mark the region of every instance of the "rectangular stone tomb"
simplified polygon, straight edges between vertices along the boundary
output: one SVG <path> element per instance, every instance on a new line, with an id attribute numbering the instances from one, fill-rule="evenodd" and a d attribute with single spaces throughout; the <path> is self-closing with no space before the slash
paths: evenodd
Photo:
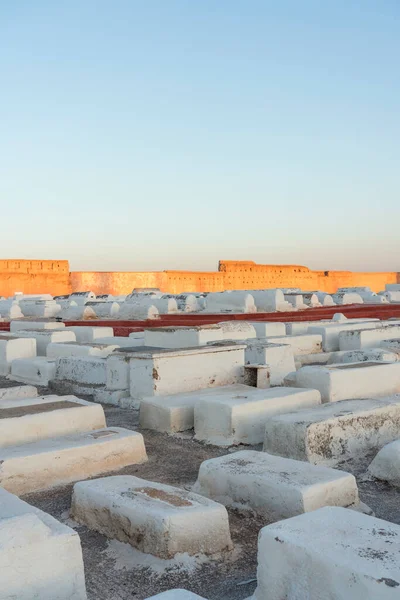
<path id="1" fill-rule="evenodd" d="M 264 452 L 306 461 L 316 464 L 335 465 L 342 461 L 361 457 L 368 451 L 381 448 L 386 444 L 400 437 L 400 395 L 387 398 L 377 399 L 348 400 L 300 411 L 296 413 L 282 414 L 269 419 L 266 425 L 264 447 Z"/>
<path id="2" fill-rule="evenodd" d="M 72 503 L 72 515 L 75 520 L 107 536 L 132 545 L 142 552 L 155 555 L 165 559 L 174 557 L 176 553 L 201 554 L 212 554 L 232 548 L 227 511 L 224 506 L 196 494 L 174 487 L 137 478 L 133 476 L 116 476 L 77 483 L 74 487 Z"/>
<path id="3" fill-rule="evenodd" d="M 368 472 L 376 478 L 387 482 L 396 487 L 400 487 L 400 439 L 398 439 L 384 446 L 377 454 L 368 468 Z"/>
<path id="4" fill-rule="evenodd" d="M 56 368 L 56 361 L 41 356 L 36 358 L 26 359 L 17 359 L 12 362 L 11 369 L 10 380 L 42 386 L 47 386 L 52 379 L 54 379 Z"/>
<path id="5" fill-rule="evenodd" d="M 243 382 L 244 372 L 244 354 L 245 346 L 238 344 L 232 345 L 223 343 L 219 346 L 202 346 L 195 348 L 188 348 L 179 350 L 138 348 L 133 352 L 129 350 L 125 356 L 129 355 L 129 380 L 131 397 L 139 399 L 150 396 L 166 395 L 192 391 L 203 388 L 223 386 Z M 124 356 L 123 349 L 115 352 L 114 355 Z"/>
<path id="6" fill-rule="evenodd" d="M 357 350 L 369 348 L 379 347 L 382 341 L 390 339 L 400 339 L 400 325 L 394 325 L 392 326 L 385 326 L 378 329 L 368 330 L 361 329 L 352 331 L 342 331 L 339 336 L 339 344 L 340 350 Z"/>
<path id="7" fill-rule="evenodd" d="M 57 360 L 53 386 L 56 391 L 65 393 L 88 394 L 92 394 L 95 388 L 106 385 L 106 359 L 93 356 L 71 356 L 69 357 L 62 357 Z"/>
<path id="8" fill-rule="evenodd" d="M 261 389 L 245 386 L 235 386 L 235 389 L 227 387 L 216 389 L 215 394 L 203 398 L 195 404 L 194 413 L 195 438 L 210 444 L 225 446 L 237 444 L 258 444 L 264 440 L 266 422 L 276 415 L 320 405 L 321 399 L 318 391 L 310 389 L 281 388 Z"/>
<path id="9" fill-rule="evenodd" d="M 287 382 L 297 387 L 315 388 L 320 391 L 323 402 L 334 402 L 342 400 L 391 395 L 400 392 L 400 362 L 394 363 L 370 362 L 360 362 L 335 365 L 301 367 Z"/>
<path id="10" fill-rule="evenodd" d="M 284 384 L 284 379 L 287 375 L 295 370 L 295 364 L 293 350 L 291 346 L 274 344 L 260 340 L 248 340 L 245 352 L 245 358 L 246 364 L 254 364 L 269 365 L 270 369 L 270 386 L 280 386 Z"/>
<path id="11" fill-rule="evenodd" d="M 22 319 L 18 320 L 12 320 L 10 323 L 10 333 L 16 333 L 21 330 L 25 330 L 33 329 L 37 330 L 41 329 L 46 330 L 60 330 L 65 328 L 65 324 L 62 322 L 45 320 L 39 321 L 41 320 L 35 321 L 27 319 Z"/>
<path id="12" fill-rule="evenodd" d="M 17 333 L 20 338 L 32 338 L 36 340 L 37 354 L 39 356 L 46 356 L 46 352 L 48 344 L 62 342 L 71 342 L 76 341 L 74 333 L 66 329 L 58 331 L 56 330 L 44 330 L 42 329 L 38 330 L 32 329 L 30 330 L 19 330 Z"/>
<path id="13" fill-rule="evenodd" d="M 256 321 L 249 321 L 248 323 L 253 326 L 256 332 L 256 338 L 263 338 L 273 336 L 286 336 L 286 327 L 284 322 L 278 322 Z"/>
<path id="14" fill-rule="evenodd" d="M 17 497 L 0 488 L 0 557 L 1 573 L 0 600 L 86 600 L 84 569 L 79 534 L 42 511 L 28 504 Z"/>
<path id="15" fill-rule="evenodd" d="M 210 324 L 212 325 L 192 326 L 186 327 L 182 326 L 170 327 L 148 328 L 144 330 L 144 345 L 149 347 L 178 348 L 193 347 L 207 344 L 208 342 L 219 341 L 223 339 L 221 326 L 218 324 Z"/>
<path id="16" fill-rule="evenodd" d="M 31 358 L 36 356 L 36 343 L 35 339 L 20 339 L 13 336 L 0 338 L 0 375 L 8 375 L 11 370 L 11 364 L 13 360 L 21 358 Z"/>
<path id="17" fill-rule="evenodd" d="M 136 432 L 117 427 L 112 427 L 95 431 L 54 438 L 10 448 L 0 449 L 0 485 L 9 491 L 19 495 L 47 489 L 123 468 L 128 465 L 142 463 L 147 460 L 146 452 L 142 435 Z"/>
<path id="18" fill-rule="evenodd" d="M 380 321 L 376 320 L 368 320 L 364 322 L 349 323 L 346 321 L 342 323 L 322 323 L 308 326 L 308 332 L 314 334 L 320 334 L 322 337 L 322 347 L 325 352 L 339 351 L 339 336 L 341 331 L 346 331 L 358 329 L 375 329 L 381 327 Z"/>
<path id="19" fill-rule="evenodd" d="M 269 337 L 267 338 L 268 342 L 275 344 L 283 344 L 291 346 L 293 351 L 294 355 L 308 354 L 313 353 L 318 353 L 322 351 L 322 336 L 318 334 L 314 334 L 306 333 L 308 334 L 290 335 Z"/>
<path id="20" fill-rule="evenodd" d="M 13 385 L 15 384 L 0 388 L 0 401 L 5 400 L 17 399 L 24 398 L 35 398 L 38 394 L 37 388 L 31 385 Z"/>
<path id="21" fill-rule="evenodd" d="M 81 344 L 76 342 L 70 342 L 68 343 L 50 343 L 47 347 L 47 358 L 52 359 L 57 359 L 62 357 L 83 356 L 91 356 L 99 358 L 105 358 L 111 354 L 115 349 L 119 347 L 117 344 L 101 343 L 85 343 Z"/>
<path id="22" fill-rule="evenodd" d="M 142 399 L 140 403 L 140 426 L 144 428 L 172 434 L 178 432 L 189 430 L 194 428 L 194 409 L 195 405 L 205 398 L 213 398 L 217 395 L 223 394 L 229 397 L 233 397 L 239 394 L 253 393 L 254 388 L 241 384 L 229 386 L 222 386 L 219 388 L 211 388 L 166 396 L 155 396 Z"/>
<path id="23" fill-rule="evenodd" d="M 246 450 L 205 461 L 201 464 L 197 481 L 192 491 L 203 495 L 229 507 L 252 512 L 270 521 L 286 518 L 312 511 L 327 505 L 345 507 L 359 504 L 357 483 L 354 476 L 345 472 L 304 462 L 271 455 L 264 452 Z"/>
<path id="24" fill-rule="evenodd" d="M 263 528 L 259 534 L 257 579 L 258 585 L 253 600 L 329 600 L 394 600 L 399 598 L 400 574 L 400 529 L 398 525 L 344 508 L 326 507 L 318 510 L 269 525 Z"/>
<path id="25" fill-rule="evenodd" d="M 74 333 L 76 337 L 76 341 L 80 343 L 89 343 L 94 341 L 98 338 L 113 337 L 114 332 L 112 327 L 88 326 L 71 326 L 66 328 L 69 331 Z"/>
<path id="26" fill-rule="evenodd" d="M 100 405 L 79 399 L 74 396 L 60 396 L 50 395 L 33 398 L 0 400 L 0 448 L 19 445 L 59 436 L 99 429 L 106 426 L 105 418 L 103 409 Z"/>

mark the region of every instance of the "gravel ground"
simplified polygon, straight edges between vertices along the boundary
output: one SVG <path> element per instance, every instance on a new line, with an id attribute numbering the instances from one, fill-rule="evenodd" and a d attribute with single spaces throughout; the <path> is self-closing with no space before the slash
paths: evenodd
<path id="1" fill-rule="evenodd" d="M 242 600 L 254 593 L 257 561 L 257 538 L 260 528 L 267 523 L 251 516 L 229 511 L 231 533 L 235 548 L 231 553 L 206 559 L 183 556 L 174 561 L 165 561 L 139 553 L 128 545 L 108 540 L 104 536 L 75 523 L 69 518 L 72 484 L 49 491 L 24 496 L 24 500 L 36 506 L 76 529 L 80 535 L 83 552 L 87 588 L 89 600 L 126 600 L 136 598 L 140 600 L 174 587 L 184 587 L 210 600 Z M 185 488 L 191 486 L 196 481 L 199 465 L 206 459 L 226 454 L 227 450 L 195 442 L 190 434 L 172 436 L 144 430 L 144 437 L 149 459 L 147 463 L 122 469 L 117 474 L 133 474 L 142 478 Z M 378 517 L 400 524 L 400 495 L 395 489 L 385 484 L 369 480 L 364 475 L 366 467 L 372 459 L 371 455 L 365 457 L 361 462 L 342 464 L 340 468 L 354 473 L 358 480 L 361 500 L 370 506 Z M 130 410 L 104 406 L 108 425 L 138 430 L 138 412 Z M 41 389 L 39 393 L 50 393 L 45 389 Z M 0 378 L 0 388 L 3 383 Z"/>

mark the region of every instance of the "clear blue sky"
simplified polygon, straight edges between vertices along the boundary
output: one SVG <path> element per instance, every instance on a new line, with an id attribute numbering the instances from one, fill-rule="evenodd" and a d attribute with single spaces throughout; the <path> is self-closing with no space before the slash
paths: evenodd
<path id="1" fill-rule="evenodd" d="M 72 270 L 111 270 L 216 269 L 218 259 L 238 259 L 269 263 L 293 263 L 321 269 L 400 270 L 400 0 L 4 0 L 0 4 L 0 138 L 1 258 L 69 258 Z"/>

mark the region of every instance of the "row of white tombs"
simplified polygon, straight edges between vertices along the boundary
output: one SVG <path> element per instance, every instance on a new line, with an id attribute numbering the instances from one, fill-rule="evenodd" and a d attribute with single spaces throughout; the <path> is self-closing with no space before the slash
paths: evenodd
<path id="1" fill-rule="evenodd" d="M 71 500 L 71 518 L 106 536 L 131 545 L 141 552 L 169 559 L 181 553 L 210 556 L 217 561 L 233 550 L 227 509 L 243 511 L 265 521 L 259 536 L 256 600 L 343 600 L 348 599 L 381 600 L 400 598 L 400 526 L 377 518 L 360 502 L 356 478 L 349 472 L 354 461 L 367 460 L 365 476 L 400 488 L 400 320 L 347 319 L 338 313 L 332 321 L 287 323 L 229 322 L 207 326 L 150 328 L 126 338 L 115 338 L 111 327 L 67 326 L 55 321 L 12 320 L 9 333 L 0 334 L 0 369 L 14 383 L 0 389 L 0 566 L 0 599 L 86 600 L 83 562 L 79 536 L 75 531 L 17 497 L 75 482 Z M 191 430 L 199 442 L 227 448 L 225 455 L 204 461 L 190 491 L 128 475 L 102 476 L 133 464 L 139 466 L 148 460 L 142 433 L 119 427 L 107 427 L 101 401 L 138 411 L 141 431 L 150 429 L 171 435 Z M 182 589 L 159 594 L 159 600 L 194 600 L 199 597 Z M 49 385 L 53 393 L 40 397 L 34 384 Z M 97 403 L 77 398 L 88 393 Z"/>
<path id="2" fill-rule="evenodd" d="M 113 296 L 109 294 L 97 295 L 90 291 L 73 293 L 69 295 L 53 297 L 49 294 L 28 295 L 17 293 L 9 298 L 0 297 L 0 316 L 6 319 L 15 319 L 23 317 L 34 317 L 59 318 L 65 320 L 104 318 L 108 319 L 137 320 L 155 319 L 164 314 L 193 313 L 234 313 L 281 312 L 306 309 L 315 307 L 354 304 L 377 304 L 400 303 L 400 284 L 387 284 L 385 290 L 377 294 L 367 287 L 339 288 L 334 295 L 319 291 L 305 292 L 297 288 L 253 290 L 235 290 L 222 292 L 166 294 L 156 289 L 133 290 L 129 295 Z"/>

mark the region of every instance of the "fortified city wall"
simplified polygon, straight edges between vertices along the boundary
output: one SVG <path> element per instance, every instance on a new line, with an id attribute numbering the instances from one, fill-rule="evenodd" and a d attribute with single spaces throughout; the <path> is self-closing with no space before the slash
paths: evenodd
<path id="1" fill-rule="evenodd" d="M 394 272 L 313 271 L 304 266 L 294 265 L 262 265 L 249 261 L 220 261 L 219 270 L 214 272 L 188 271 L 134 272 L 69 272 L 69 261 L 33 260 L 17 260 L 0 260 L 0 295 L 9 296 L 18 291 L 28 294 L 41 293 L 50 293 L 54 295 L 71 293 L 71 291 L 91 290 L 97 293 L 126 294 L 136 287 L 156 287 L 167 293 L 179 293 L 185 291 L 221 291 L 229 289 L 256 289 L 280 287 L 298 287 L 304 290 L 319 290 L 334 293 L 338 287 L 369 286 L 376 292 L 383 290 L 386 283 L 400 283 L 400 273 Z"/>

